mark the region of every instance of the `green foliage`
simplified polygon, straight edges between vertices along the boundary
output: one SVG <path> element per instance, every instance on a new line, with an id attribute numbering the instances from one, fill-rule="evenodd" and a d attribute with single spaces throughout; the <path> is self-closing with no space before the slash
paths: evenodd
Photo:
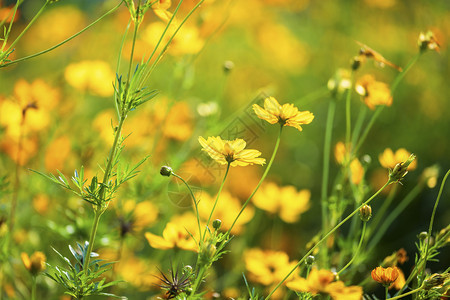
<path id="1" fill-rule="evenodd" d="M 77 243 L 78 248 L 76 250 L 69 244 L 69 248 L 75 260 L 74 264 L 66 257 L 62 256 L 56 249 L 52 248 L 58 255 L 61 258 L 66 262 L 68 267 L 54 266 L 47 264 L 49 270 L 44 274 L 65 288 L 65 293 L 77 299 L 81 299 L 86 296 L 95 295 L 108 296 L 117 298 L 126 299 L 125 297 L 120 297 L 113 294 L 102 292 L 106 288 L 117 284 L 122 281 L 113 281 L 105 284 L 106 278 L 102 278 L 102 274 L 110 270 L 113 263 L 101 263 L 105 260 L 100 259 L 96 259 L 89 262 L 89 267 L 87 273 L 83 268 L 84 261 L 88 258 L 88 251 L 89 245 L 86 241 L 84 245 Z M 91 252 L 89 257 L 98 257 L 97 253 Z"/>

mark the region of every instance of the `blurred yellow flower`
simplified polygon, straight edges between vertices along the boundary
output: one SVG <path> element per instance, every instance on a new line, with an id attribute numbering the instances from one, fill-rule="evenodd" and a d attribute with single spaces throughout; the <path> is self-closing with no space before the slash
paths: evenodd
<path id="1" fill-rule="evenodd" d="M 225 231 L 229 229 L 239 212 L 242 206 L 241 202 L 226 191 L 222 191 L 220 198 L 215 208 L 212 218 L 212 220 L 219 219 L 222 221 L 221 230 Z M 205 220 L 208 220 L 211 211 L 215 202 L 215 198 L 204 192 L 203 191 L 199 199 L 198 208 L 200 217 Z M 254 214 L 254 209 L 249 205 L 243 212 L 239 218 L 231 231 L 231 233 L 235 235 L 241 233 L 243 230 L 243 226 L 253 218 Z"/>
<path id="2" fill-rule="evenodd" d="M 292 104 L 285 104 L 281 106 L 278 102 L 274 97 L 267 97 L 264 102 L 264 109 L 257 104 L 253 104 L 253 109 L 259 118 L 265 120 L 271 124 L 279 123 L 283 126 L 290 126 L 302 131 L 301 125 L 310 123 L 314 120 L 314 115 L 308 111 L 300 111 Z"/>
<path id="3" fill-rule="evenodd" d="M 359 159 L 356 158 L 352 160 L 350 164 L 351 180 L 353 183 L 353 184 L 357 185 L 361 182 L 364 177 L 364 169 L 361 164 L 359 160 Z"/>
<path id="4" fill-rule="evenodd" d="M 365 3 L 370 6 L 379 8 L 383 9 L 387 9 L 392 7 L 398 2 L 395 0 L 364 0 Z"/>
<path id="5" fill-rule="evenodd" d="M 48 196 L 44 194 L 39 194 L 35 196 L 32 201 L 33 203 L 33 207 L 39 214 L 44 215 L 48 210 L 49 205 L 50 201 Z"/>
<path id="6" fill-rule="evenodd" d="M 268 286 L 275 284 L 283 280 L 287 273 L 289 273 L 296 264 L 296 262 L 292 261 L 290 262 L 287 254 L 281 251 L 265 250 L 255 248 L 249 249 L 244 252 L 244 256 L 245 266 L 248 273 L 248 277 L 251 281 L 259 283 L 263 285 Z"/>
<path id="7" fill-rule="evenodd" d="M 398 149 L 395 153 L 389 148 L 386 148 L 383 153 L 379 155 L 379 161 L 381 165 L 385 168 L 394 169 L 395 167 L 398 163 L 407 161 L 411 154 L 410 152 L 403 148 Z M 417 166 L 417 161 L 415 160 L 408 166 L 408 170 L 414 170 Z"/>
<path id="8" fill-rule="evenodd" d="M 169 112 L 166 117 L 165 124 L 163 127 L 163 133 L 165 137 L 180 141 L 184 141 L 188 139 L 191 135 L 193 130 L 193 126 L 192 121 L 193 117 L 188 104 L 185 102 L 177 102 L 171 107 Z"/>
<path id="9" fill-rule="evenodd" d="M 120 223 L 120 227 L 121 236 L 124 236 L 129 233 L 135 233 L 141 231 L 157 221 L 159 210 L 152 202 L 148 201 L 144 201 L 137 203 L 133 200 L 126 200 L 120 208 L 115 204 L 113 204 L 118 212 L 118 216 Z"/>
<path id="10" fill-rule="evenodd" d="M 71 143 L 70 139 L 66 136 L 62 136 L 50 142 L 51 143 L 47 148 L 45 155 L 45 165 L 47 170 L 53 173 L 57 170 L 62 170 L 66 167 L 67 169 L 67 158 L 69 157 L 71 150 Z"/>
<path id="11" fill-rule="evenodd" d="M 34 276 L 35 276 L 40 272 L 44 270 L 45 270 L 46 266 L 45 261 L 46 263 L 46 258 L 45 254 L 39 251 L 35 251 L 30 258 L 27 253 L 23 252 L 21 254 L 21 258 L 24 265 L 27 270 Z"/>
<path id="12" fill-rule="evenodd" d="M 115 75 L 110 66 L 107 62 L 99 60 L 93 60 L 91 61 L 87 60 L 76 63 L 73 63 L 67 66 L 64 73 L 65 78 L 68 83 L 75 88 L 83 92 L 89 92 L 95 95 L 105 97 L 113 95 L 113 84 L 115 77 Z"/>
<path id="13" fill-rule="evenodd" d="M 162 20 L 166 22 L 167 22 L 172 18 L 173 14 L 167 10 L 170 8 L 171 4 L 171 0 L 158 0 L 153 3 L 151 9 L 152 7 L 153 12 Z"/>
<path id="14" fill-rule="evenodd" d="M 30 83 L 20 78 L 14 85 L 14 94 L 12 99 L 6 99 L 0 102 L 0 125 L 6 127 L 6 134 L 11 137 L 17 139 L 20 135 L 22 130 L 22 134 L 25 135 L 30 132 L 37 132 L 46 129 L 50 123 L 50 110 L 56 106 L 59 100 L 60 95 L 58 90 L 50 86 L 40 79 L 38 79 Z"/>
<path id="15" fill-rule="evenodd" d="M 164 231 L 163 229 L 162 237 L 148 232 L 144 234 L 151 247 L 164 250 L 173 248 L 177 248 L 197 252 L 198 250 L 198 246 L 192 236 L 198 241 L 198 229 L 197 220 L 194 214 L 190 213 L 187 213 L 181 216 L 173 218 L 170 222 L 166 224 Z"/>
<path id="16" fill-rule="evenodd" d="M 324 269 L 320 270 L 313 268 L 310 273 L 307 279 L 300 277 L 295 278 L 291 281 L 287 282 L 286 286 L 291 289 L 298 292 L 309 292 L 314 295 L 322 293 L 330 295 L 333 300 L 358 300 L 362 299 L 363 292 L 362 287 L 356 286 L 352 286 L 346 287 L 342 281 L 335 281 L 335 275 L 330 271 Z"/>
<path id="17" fill-rule="evenodd" d="M 398 290 L 402 289 L 406 282 L 404 273 L 403 273 L 401 269 L 397 267 L 398 275 L 397 279 L 393 282 L 389 288 L 390 289 L 394 288 L 394 289 Z"/>
<path id="18" fill-rule="evenodd" d="M 19 151 L 19 138 L 4 137 L 0 142 L 0 150 L 4 152 L 16 163 L 22 166 L 27 164 L 30 159 L 37 153 L 38 149 L 38 143 L 37 138 L 33 137 L 34 138 L 25 138 L 22 140 L 20 154 Z"/>
<path id="19" fill-rule="evenodd" d="M 208 137 L 208 140 L 206 140 L 200 136 L 198 140 L 201 145 L 206 153 L 217 162 L 222 165 L 229 164 L 232 166 L 245 166 L 254 164 L 258 164 L 262 165 L 266 162 L 264 158 L 259 158 L 261 152 L 257 150 L 251 149 L 244 149 L 246 145 L 245 141 L 241 139 L 236 139 L 232 141 L 223 140 L 219 137 Z"/>
<path id="20" fill-rule="evenodd" d="M 308 210 L 310 205 L 309 203 L 311 192 L 305 189 L 299 191 L 293 186 L 288 186 L 280 187 L 273 182 L 269 182 L 262 185 L 259 192 L 255 194 L 252 200 L 255 206 L 268 212 L 279 215 L 282 220 L 288 223 L 294 223 L 299 220 L 301 214 Z"/>
<path id="21" fill-rule="evenodd" d="M 350 155 L 349 151 L 343 142 L 340 141 L 335 145 L 334 154 L 337 164 L 338 163 L 342 165 L 345 165 L 345 160 L 348 159 L 349 153 Z"/>
<path id="22" fill-rule="evenodd" d="M 364 102 L 370 109 L 374 110 L 375 106 L 382 105 L 391 106 L 392 102 L 392 98 L 390 90 L 387 84 L 382 82 L 376 81 L 374 76 L 366 74 L 357 81 L 355 87 L 356 92 L 362 96 Z"/>

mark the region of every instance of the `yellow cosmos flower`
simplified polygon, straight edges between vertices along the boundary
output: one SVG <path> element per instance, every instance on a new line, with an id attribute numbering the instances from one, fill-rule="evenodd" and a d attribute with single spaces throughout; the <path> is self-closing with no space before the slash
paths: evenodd
<path id="1" fill-rule="evenodd" d="M 31 257 L 29 257 L 27 253 L 23 252 L 22 254 L 21 252 L 21 258 L 24 265 L 27 270 L 34 276 L 38 274 L 41 271 L 45 270 L 46 266 L 45 264 L 46 260 L 46 258 L 45 254 L 39 251 L 32 253 Z"/>
<path id="2" fill-rule="evenodd" d="M 245 264 L 250 280 L 268 286 L 277 283 L 283 279 L 286 275 L 296 264 L 294 261 L 290 262 L 288 256 L 285 252 L 268 250 L 254 249 L 249 249 L 244 252 L 244 258 Z"/>
<path id="3" fill-rule="evenodd" d="M 226 164 L 230 164 L 230 166 L 243 166 L 255 164 L 263 165 L 265 162 L 265 158 L 259 158 L 261 152 L 257 150 L 251 149 L 244 149 L 246 145 L 245 141 L 241 139 L 236 139 L 232 141 L 223 140 L 219 137 L 208 137 L 208 140 L 205 140 L 201 135 L 198 139 L 203 148 L 202 150 L 206 152 L 212 158 L 220 164 L 224 165 Z"/>
<path id="4" fill-rule="evenodd" d="M 192 237 L 193 235 L 196 240 L 198 240 L 198 229 L 197 220 L 193 213 L 188 213 L 181 216 L 172 219 L 166 226 L 162 233 L 162 237 L 148 232 L 144 234 L 151 247 L 164 250 L 173 248 L 177 248 L 197 252 L 198 248 L 197 244 Z"/>
<path id="5" fill-rule="evenodd" d="M 342 281 L 335 281 L 335 275 L 331 271 L 325 270 L 318 270 L 314 268 L 311 271 L 307 279 L 300 277 L 294 279 L 286 284 L 288 288 L 298 292 L 308 292 L 314 295 L 323 293 L 330 295 L 333 300 L 358 300 L 362 299 L 363 291 L 361 287 L 357 286 L 345 286 Z"/>
<path id="6" fill-rule="evenodd" d="M 288 186 L 280 187 L 274 183 L 270 182 L 263 185 L 258 193 L 252 199 L 255 206 L 271 213 L 278 213 L 282 220 L 288 223 L 294 223 L 300 218 L 300 214 L 303 213 L 309 209 L 309 202 L 311 194 L 309 190 L 302 190 L 298 191 L 294 186 Z"/>
<path id="7" fill-rule="evenodd" d="M 389 148 L 388 148 L 384 150 L 384 152 L 380 155 L 379 156 L 379 161 L 381 165 L 385 168 L 394 169 L 395 167 L 398 163 L 407 161 L 411 154 L 410 152 L 403 148 L 398 149 L 395 153 Z M 408 166 L 408 170 L 413 170 L 416 168 L 417 164 L 416 160 L 415 160 Z"/>
<path id="8" fill-rule="evenodd" d="M 392 106 L 392 98 L 389 86 L 383 82 L 376 81 L 374 76 L 366 74 L 357 81 L 355 87 L 356 92 L 362 96 L 365 104 L 372 110 L 374 110 L 376 106 L 381 105 Z"/>
<path id="9" fill-rule="evenodd" d="M 300 111 L 292 104 L 288 104 L 280 105 L 277 100 L 273 97 L 267 97 L 264 102 L 264 109 L 257 104 L 253 104 L 253 109 L 259 118 L 265 120 L 271 124 L 279 123 L 283 126 L 290 126 L 302 131 L 302 127 L 300 125 L 312 123 L 314 116 L 310 111 Z"/>

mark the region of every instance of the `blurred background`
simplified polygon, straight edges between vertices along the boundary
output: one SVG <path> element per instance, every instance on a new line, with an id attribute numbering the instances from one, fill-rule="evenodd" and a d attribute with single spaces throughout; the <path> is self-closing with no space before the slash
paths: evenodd
<path id="1" fill-rule="evenodd" d="M 158 96 L 130 115 L 125 126 L 124 161 L 133 163 L 150 154 L 138 176 L 125 186 L 102 220 L 97 242 L 99 252 L 112 259 L 123 258 L 116 275 L 129 283 L 120 285 L 115 292 L 131 297 L 149 297 L 155 293 L 156 266 L 167 270 L 171 261 L 195 264 L 195 254 L 153 249 L 144 238 L 144 231 L 160 235 L 166 223 L 172 216 L 190 211 L 190 200 L 183 186 L 173 179 L 161 178 L 158 171 L 161 165 L 169 164 L 202 193 L 215 194 L 224 172 L 201 152 L 197 136 L 221 136 L 226 139 L 245 138 L 250 149 L 258 149 L 266 159 L 270 158 L 278 129 L 255 119 L 250 107 L 267 96 L 273 96 L 281 103 L 294 103 L 299 109 L 312 111 L 316 118 L 300 132 L 292 128 L 284 129 L 280 150 L 267 180 L 311 191 L 310 208 L 295 224 L 287 224 L 272 216 L 259 225 L 249 220 L 247 231 L 255 233 L 252 241 L 233 240 L 232 253 L 223 260 L 237 260 L 246 245 L 286 251 L 292 260 L 298 259 L 306 244 L 320 229 L 320 197 L 324 135 L 328 106 L 331 96 L 326 84 L 339 68 L 349 69 L 352 58 L 360 53 L 356 40 L 367 45 L 403 69 L 418 52 L 419 33 L 432 30 L 441 46 L 439 52 L 428 51 L 422 55 L 394 92 L 392 105 L 384 109 L 357 156 L 366 156 L 364 185 L 373 193 L 384 181 L 388 171 L 379 165 L 378 156 L 387 148 L 404 148 L 417 155 L 417 169 L 409 173 L 397 191 L 398 202 L 414 188 L 425 168 L 437 164 L 441 171 L 435 187 L 425 188 L 393 223 L 375 251 L 367 268 L 372 270 L 385 257 L 402 247 L 407 250 L 412 266 L 417 234 L 427 230 L 441 179 L 450 166 L 449 58 L 447 45 L 450 32 L 450 2 L 446 0 L 425 1 L 375 0 L 345 1 L 276 0 L 217 1 L 208 0 L 200 7 L 175 38 L 167 53 L 148 81 L 148 88 L 161 91 Z M 87 176 L 99 174 L 112 142 L 112 123 L 115 119 L 112 84 L 116 75 L 125 74 L 131 46 L 130 34 L 124 43 L 121 65 L 117 70 L 121 41 L 129 20 L 129 10 L 122 7 L 70 42 L 44 55 L 0 69 L 0 175 L 7 178 L 1 197 L 0 220 L 8 218 L 10 201 L 17 171 L 19 178 L 17 225 L 14 238 L 22 252 L 44 251 L 52 262 L 58 261 L 48 245 L 68 255 L 67 245 L 88 239 L 92 216 L 88 204 L 31 172 L 28 168 L 54 174 L 58 170 L 69 176 L 83 165 Z M 11 59 L 17 59 L 51 47 L 80 30 L 116 5 L 119 1 L 83 0 L 61 0 L 49 6 L 16 46 Z M 166 24 L 149 10 L 140 29 L 135 52 L 135 64 L 150 54 Z M 235 167 L 231 172 L 226 188 L 241 201 L 245 200 L 259 180 L 263 167 Z M 391 84 L 399 71 L 368 59 L 355 74 L 356 80 L 365 74 L 372 74 L 380 81 Z M 11 34 L 17 36 L 45 1 L 23 1 Z M 242 286 L 243 262 L 221 278 L 222 265 L 212 277 L 220 279 L 215 288 L 222 291 L 225 286 Z M 332 146 L 345 139 L 345 102 L 338 100 L 333 129 Z M 450 222 L 449 191 L 446 187 L 437 213 L 434 228 L 438 231 Z M 358 94 L 352 93 L 352 119 L 353 125 L 364 104 Z M 20 109 L 30 98 L 37 103 L 21 126 Z M 281 236 L 276 247 L 267 234 L 276 223 L 281 224 Z M 51 283 L 43 280 L 40 293 L 58 297 Z M 0 18 L 5 18 L 15 1 L 2 0 Z M 180 15 L 185 15 L 197 1 L 184 0 Z M 332 156 L 330 186 L 340 168 Z M 144 216 L 134 216 L 138 204 L 149 203 L 142 210 Z M 19 136 L 23 136 L 21 158 L 16 159 Z M 27 294 L 24 285 L 17 283 L 19 293 Z M 374 215 L 382 201 L 373 203 Z M 439 270 L 441 265 L 430 263 L 429 267 Z M 135 224 L 130 234 L 123 228 Z M 366 123 L 374 112 L 368 109 Z M 262 217 L 266 213 L 257 209 L 255 213 Z"/>

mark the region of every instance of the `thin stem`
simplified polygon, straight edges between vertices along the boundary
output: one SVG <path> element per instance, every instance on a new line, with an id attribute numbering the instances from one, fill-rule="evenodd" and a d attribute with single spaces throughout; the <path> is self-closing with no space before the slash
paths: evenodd
<path id="1" fill-rule="evenodd" d="M 388 299 L 389 297 L 389 293 L 388 292 L 389 286 L 385 286 L 385 299 Z"/>
<path id="2" fill-rule="evenodd" d="M 327 118 L 324 146 L 323 155 L 323 172 L 322 176 L 321 197 L 322 224 L 322 228 L 324 232 L 328 230 L 328 195 L 327 195 L 329 175 L 330 154 L 332 135 L 333 124 L 336 106 L 336 99 L 333 97 L 331 101 L 329 102 Z M 325 262 L 327 255 L 327 249 L 324 248 L 322 259 Z"/>
<path id="3" fill-rule="evenodd" d="M 346 145 L 350 150 L 351 132 L 351 100 L 352 90 L 354 78 L 354 73 L 352 70 L 351 75 L 350 86 L 348 90 L 347 89 L 346 100 Z"/>
<path id="4" fill-rule="evenodd" d="M 412 290 L 404 294 L 392 297 L 391 299 L 390 297 L 390 300 L 394 300 L 399 299 L 412 294 L 419 292 L 422 288 L 423 287 L 420 287 L 414 290 Z"/>
<path id="5" fill-rule="evenodd" d="M 36 276 L 33 275 L 32 278 L 32 285 L 31 296 L 31 300 L 35 300 L 36 298 Z"/>
<path id="6" fill-rule="evenodd" d="M 382 106 L 378 106 L 372 116 L 369 122 L 361 136 L 353 151 L 351 152 L 356 153 L 358 153 L 357 152 L 364 142 L 368 135 L 373 125 L 378 117 L 381 113 L 385 106 L 383 104 Z"/>
<path id="7" fill-rule="evenodd" d="M 21 62 L 47 53 L 61 46 L 75 38 L 96 24 L 104 18 L 112 13 L 120 7 L 123 2 L 124 1 L 120 1 L 120 3 L 90 24 L 78 32 L 68 38 L 57 44 L 47 49 L 33 54 L 22 58 L 17 59 L 13 61 L 0 65 L 0 68 L 4 67 Z"/>
<path id="8" fill-rule="evenodd" d="M 378 225 L 383 219 L 383 221 L 385 220 L 385 216 L 384 216 L 387 210 L 395 197 L 397 189 L 397 185 L 393 186 L 385 200 L 382 205 L 377 211 L 371 223 L 371 228 L 376 229 L 377 232 L 379 232 Z"/>
<path id="9" fill-rule="evenodd" d="M 410 61 L 403 71 L 398 74 L 394 80 L 391 86 L 391 93 L 394 94 L 394 92 L 399 84 L 406 74 L 418 60 L 420 57 L 422 53 L 420 50 Z"/>
<path id="10" fill-rule="evenodd" d="M 218 202 L 219 198 L 223 188 L 225 182 L 230 168 L 230 163 L 228 163 L 227 166 L 227 168 L 223 179 L 221 184 L 217 195 L 212 209 L 208 218 L 208 221 L 207 221 L 204 233 L 204 237 L 206 237 L 207 230 L 211 219 L 214 211 Z"/>
<path id="11" fill-rule="evenodd" d="M 289 273 L 280 281 L 265 299 L 266 300 L 270 299 L 273 294 L 289 277 L 304 261 L 314 250 L 332 234 L 352 217 L 358 212 L 361 207 L 368 204 L 380 193 L 392 182 L 389 179 L 382 187 L 367 200 L 363 203 L 343 220 L 333 228 L 320 240 L 303 256 Z"/>
<path id="12" fill-rule="evenodd" d="M 370 252 L 377 244 L 386 232 L 389 227 L 397 218 L 406 208 L 417 196 L 423 188 L 423 184 L 417 184 L 405 197 L 391 212 L 385 219 L 384 217 L 382 224 L 378 227 L 371 227 L 376 229 L 376 233 L 368 245 L 367 251 Z"/>
<path id="13" fill-rule="evenodd" d="M 199 232 L 199 241 L 202 241 L 202 237 L 200 221 L 199 213 L 198 208 L 198 204 L 195 196 L 192 190 L 187 182 L 180 176 L 172 172 L 172 175 L 179 179 L 185 184 L 189 191 L 193 200 L 195 207 L 196 214 L 198 226 Z"/>
<path id="14" fill-rule="evenodd" d="M 362 126 L 364 122 L 365 117 L 368 109 L 366 105 L 362 105 L 353 131 L 351 139 L 351 144 L 354 145 L 355 145 L 358 138 L 361 132 Z M 352 153 L 355 154 L 355 153 L 352 149 Z"/>
<path id="15" fill-rule="evenodd" d="M 3 37 L 3 41 L 1 49 L 2 54 L 6 46 L 9 35 L 12 29 L 12 24 L 13 26 L 14 21 L 18 8 L 20 4 L 20 0 L 17 0 L 14 8 L 13 13 L 10 24 L 9 23 L 8 29 L 6 32 L 5 36 Z M 0 26 L 2 29 L 4 24 L 10 16 L 9 14 L 0 24 Z M 0 62 L 2 61 L 4 57 L 0 57 Z"/>
<path id="16" fill-rule="evenodd" d="M 7 52 L 9 52 L 17 43 L 21 38 L 28 30 L 31 26 L 37 19 L 42 13 L 45 9 L 49 2 L 49 1 L 46 0 L 46 2 L 28 24 L 25 28 L 10 45 L 6 51 Z"/>
<path id="17" fill-rule="evenodd" d="M 226 234 L 229 235 L 235 224 L 242 213 L 252 198 L 259 188 L 266 177 L 272 165 L 279 147 L 283 126 L 284 125 L 281 125 L 276 143 L 270 160 L 258 184 L 254 190 L 243 205 L 240 211 L 233 222 L 231 226 L 228 230 Z"/>
<path id="18" fill-rule="evenodd" d="M 366 227 L 367 222 L 363 222 L 363 227 L 360 240 L 357 248 L 352 258 L 337 274 L 338 275 L 340 274 L 347 268 L 351 265 L 358 254 L 360 249 L 362 245 L 362 243 L 364 239 Z"/>
<path id="19" fill-rule="evenodd" d="M 426 244 L 423 266 L 421 269 L 421 275 L 419 278 L 423 279 L 424 274 L 426 266 L 429 250 L 429 245 L 430 243 L 433 226 L 435 216 L 437 208 L 438 205 L 443 191 L 443 188 L 447 179 L 450 174 L 450 170 L 448 170 L 442 181 L 438 195 L 435 203 L 431 217 L 430 222 L 428 233 L 428 238 Z"/>
<path id="20" fill-rule="evenodd" d="M 83 264 L 83 268 L 85 275 L 86 273 L 87 275 L 89 266 L 91 254 L 93 247 L 97 230 L 101 215 L 102 215 L 103 211 L 100 209 L 95 209 L 95 215 L 93 224 L 91 230 L 88 248 L 87 256 Z"/>

